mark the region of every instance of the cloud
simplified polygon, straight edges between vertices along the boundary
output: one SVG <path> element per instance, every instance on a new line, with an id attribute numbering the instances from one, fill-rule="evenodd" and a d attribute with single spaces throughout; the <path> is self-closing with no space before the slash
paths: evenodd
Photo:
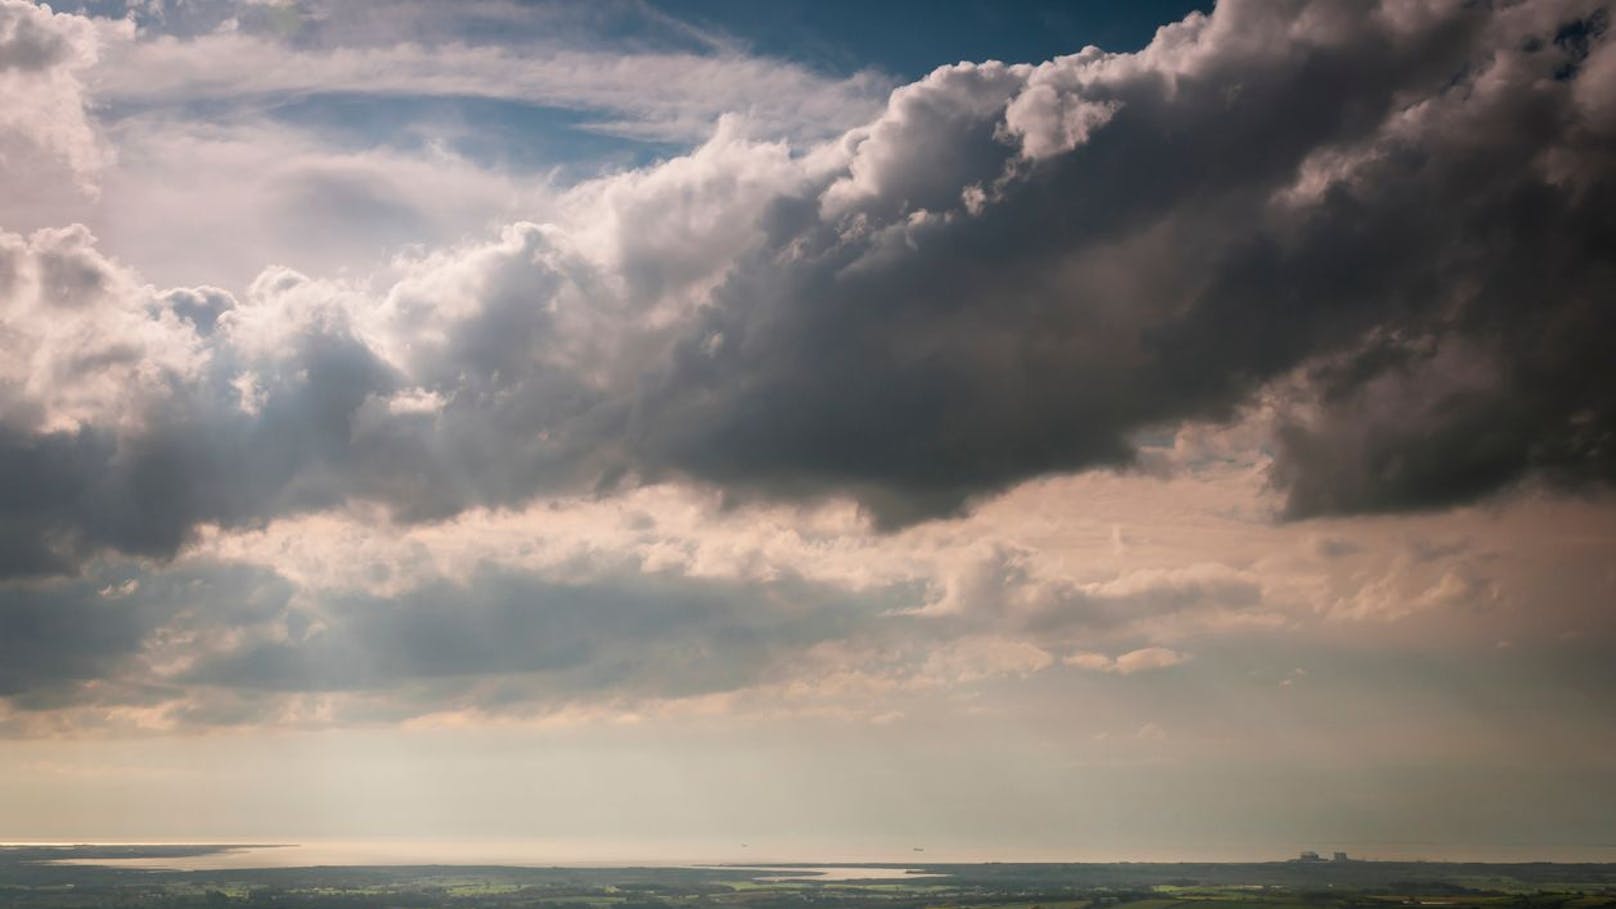
<path id="1" fill-rule="evenodd" d="M 1014 618 L 1029 632 L 1044 639 L 1076 646 L 1090 646 L 1094 640 L 1139 637 L 1167 639 L 1184 635 L 1189 629 L 1271 625 L 1284 620 L 1265 596 L 1264 586 L 1253 573 L 1214 563 L 1199 563 L 1180 568 L 1146 568 L 1123 572 L 1101 581 L 1078 583 L 1065 579 L 1013 586 L 1003 595 L 1017 596 L 1023 604 Z"/>
<path id="2" fill-rule="evenodd" d="M 460 581 L 432 579 L 386 594 L 300 588 L 266 567 L 197 562 L 155 573 L 130 565 L 109 565 L 76 579 L 39 581 L 0 587 L 0 626 L 8 629 L 0 648 L 0 695 L 13 711 L 42 718 L 53 711 L 91 729 L 96 712 L 153 728 L 281 722 L 392 721 L 451 711 L 541 716 L 570 708 L 670 703 L 788 680 L 807 652 L 821 642 L 846 639 L 879 612 L 880 597 L 861 597 L 791 578 L 755 582 L 602 571 L 564 581 L 541 573 L 482 570 Z M 978 648 L 961 650 L 957 672 L 996 672 L 1006 653 Z"/>
<path id="3" fill-rule="evenodd" d="M 400 691 L 407 698 L 412 686 L 426 686 L 419 694 L 435 701 L 419 709 L 436 709 L 492 679 L 503 679 L 512 706 L 553 706 L 582 696 L 674 699 L 744 687 L 781 666 L 783 652 L 799 651 L 846 631 L 851 605 L 786 580 L 770 584 L 748 585 L 652 576 L 601 579 L 590 583 L 554 583 L 530 576 L 482 574 L 463 584 L 430 584 L 394 597 L 329 596 L 313 615 L 287 615 L 303 632 L 245 639 L 228 651 L 206 657 L 176 680 L 192 685 L 275 691 Z M 492 707 L 497 701 L 483 693 L 476 702 Z"/>
<path id="4" fill-rule="evenodd" d="M 145 706 L 178 700 L 185 692 L 164 679 L 164 672 L 241 634 L 252 633 L 282 614 L 292 589 L 269 571 L 245 566 L 191 566 L 166 572 L 141 574 L 136 565 L 116 565 L 73 579 L 0 586 L 0 670 L 0 694 L 12 708 L 28 712 L 48 712 L 71 706 Z"/>
<path id="5" fill-rule="evenodd" d="M 1602 478 L 1602 220 L 1610 190 L 1609 39 L 1584 4 L 1229 4 L 1166 29 L 1145 53 L 949 66 L 879 101 L 870 83 L 787 72 L 772 82 L 732 47 L 589 49 L 554 59 L 398 31 L 343 44 L 329 20 L 266 35 L 251 21 L 168 40 L 101 21 L 92 60 L 84 19 L 25 13 L 61 35 L 16 58 L 18 80 L 84 126 L 79 147 L 29 123 L 5 128 L 0 248 L 0 736 L 188 731 L 219 727 L 483 726 L 458 740 L 600 723 L 553 739 L 606 741 L 639 720 L 761 740 L 766 724 L 868 738 L 835 724 L 893 721 L 881 742 L 971 729 L 1080 763 L 1108 727 L 1115 760 L 1158 750 L 1163 729 L 1204 757 L 1327 754 L 1326 760 L 1522 759 L 1500 728 L 1532 728 L 1532 741 L 1586 738 L 1608 677 L 1610 502 L 1515 495 L 1499 509 L 1450 509 L 1526 482 L 1581 488 Z M 415 119 L 422 98 L 453 89 L 510 98 L 500 79 L 532 93 L 488 108 L 574 107 L 577 124 L 693 146 L 661 162 L 564 178 L 476 158 Z M 403 133 L 326 132 L 281 114 L 335 88 L 356 92 L 349 111 L 399 103 Z M 356 81 L 367 57 L 395 74 L 372 94 Z M 264 76 L 224 58 L 232 52 L 291 71 Z M 652 91 L 615 62 L 654 62 Z M 82 208 L 29 204 L 59 190 Z M 1306 527 L 1272 524 L 1275 500 Z M 703 96 L 697 75 L 736 81 Z"/>
<path id="6" fill-rule="evenodd" d="M 871 71 L 836 80 L 787 61 L 750 57 L 724 50 L 680 51 L 585 49 L 540 43 L 536 46 L 377 40 L 328 46 L 309 39 L 290 41 L 275 33 L 226 28 L 190 37 L 131 32 L 107 44 L 101 73 L 119 75 L 98 84 L 98 96 L 109 103 L 130 106 L 179 106 L 209 101 L 251 106 L 319 95 L 413 98 L 495 99 L 586 112 L 590 129 L 648 140 L 688 142 L 701 140 L 722 113 L 744 113 L 764 132 L 813 139 L 853 126 L 875 111 L 887 82 Z"/>
<path id="7" fill-rule="evenodd" d="M 922 677 L 944 684 L 962 684 L 1000 676 L 1032 674 L 1053 665 L 1054 659 L 1048 652 L 1028 642 L 996 638 L 964 638 L 950 645 L 936 649 L 927 659 L 921 670 Z"/>
<path id="8" fill-rule="evenodd" d="M 1611 54 L 1609 42 L 1570 40 L 1572 35 L 1604 35 L 1605 14 L 1582 5 L 1525 6 L 1503 21 L 1524 35 L 1518 49 L 1498 48 L 1464 93 L 1443 92 L 1397 113 L 1374 134 L 1342 148 L 1316 152 L 1302 174 L 1320 208 L 1354 212 L 1361 230 L 1427 250 L 1423 256 L 1373 265 L 1387 296 L 1406 295 L 1409 317 L 1381 326 L 1341 353 L 1312 366 L 1313 382 L 1281 430 L 1276 479 L 1288 492 L 1293 516 L 1451 506 L 1533 476 L 1569 486 L 1612 479 L 1610 363 L 1588 340 L 1611 329 L 1608 300 L 1616 276 L 1594 250 L 1609 233 L 1596 209 L 1611 188 L 1609 113 L 1587 104 L 1586 71 Z M 1495 175 L 1484 182 L 1463 179 L 1470 172 Z"/>
<path id="9" fill-rule="evenodd" d="M 8 99 L 0 115 L 0 185 L 23 184 L 64 166 L 72 179 L 88 187 L 105 158 L 105 152 L 88 117 L 89 96 L 84 83 L 87 70 L 96 62 L 98 49 L 95 27 L 83 17 L 52 13 L 49 8 L 20 0 L 0 2 L 0 89 Z M 128 29 L 112 26 L 108 31 L 127 33 Z"/>
<path id="10" fill-rule="evenodd" d="M 311 274 L 362 277 L 386 270 L 400 251 L 442 248 L 527 214 L 550 211 L 557 188 L 550 176 L 483 167 L 433 141 L 425 148 L 345 147 L 317 134 L 263 117 L 201 121 L 158 110 L 120 119 L 107 130 L 119 151 L 118 162 L 100 175 L 100 204 L 87 209 L 60 206 L 91 223 L 103 244 L 155 283 L 210 284 L 241 293 L 269 263 Z M 47 210 L 31 214 L 33 222 L 47 218 Z"/>
<path id="11" fill-rule="evenodd" d="M 1067 665 L 1088 670 L 1128 675 L 1140 672 L 1167 668 L 1181 664 L 1191 659 L 1188 654 L 1163 647 L 1153 646 L 1125 652 L 1114 657 L 1101 653 L 1085 651 L 1066 657 L 1063 661 Z"/>
<path id="12" fill-rule="evenodd" d="M 1462 549 L 1434 553 L 1416 543 L 1391 559 L 1384 566 L 1359 574 L 1353 588 L 1339 597 L 1327 612 L 1331 617 L 1352 620 L 1397 620 L 1434 610 L 1461 609 L 1478 612 L 1497 607 L 1502 596 L 1498 583 L 1490 577 L 1484 567 L 1486 559 L 1465 553 Z"/>
<path id="13" fill-rule="evenodd" d="M 1082 54 L 1030 68 L 948 67 L 897 93 L 880 122 L 849 135 L 848 175 L 802 206 L 787 240 L 739 264 L 650 407 L 642 397 L 642 458 L 659 467 L 762 496 L 855 495 L 887 526 L 945 514 L 1032 475 L 1132 462 L 1131 433 L 1154 424 L 1224 416 L 1294 370 L 1345 356 L 1365 371 L 1340 376 L 1313 429 L 1293 416 L 1283 424 L 1274 476 L 1295 516 L 1452 503 L 1491 492 L 1539 464 L 1571 482 L 1606 476 L 1597 349 L 1574 346 L 1601 333 L 1606 268 L 1593 249 L 1609 170 L 1595 163 L 1602 140 L 1585 129 L 1571 79 L 1554 81 L 1567 53 L 1552 44 L 1530 54 L 1518 48 L 1534 30 L 1555 28 L 1551 8 L 1492 14 L 1472 10 L 1404 19 L 1362 7 L 1229 4 L 1169 28 L 1139 55 Z M 1441 332 L 1444 346 L 1479 348 L 1497 324 L 1515 324 L 1550 347 L 1538 354 L 1489 341 L 1480 370 L 1503 390 L 1523 354 L 1543 386 L 1508 419 L 1473 441 L 1497 398 L 1485 389 L 1422 404 L 1413 392 L 1435 384 L 1423 373 L 1393 387 L 1367 384 L 1384 372 L 1354 353 L 1375 339 Z M 1327 433 L 1385 426 L 1353 405 L 1370 399 L 1402 421 L 1367 438 L 1384 456 Z M 1046 95 L 1062 91 L 1109 112 L 1078 133 Z M 1559 183 L 1532 162 L 1559 156 L 1574 163 Z M 928 169 L 899 153 L 944 146 Z M 1552 266 L 1560 293 L 1536 307 Z M 1321 396 L 1328 376 L 1315 370 L 1306 393 Z M 1452 450 L 1429 448 L 1425 438 L 1451 439 Z M 1386 490 L 1383 505 L 1364 498 L 1370 487 Z M 1452 89 L 1456 72 L 1475 90 Z"/>
<path id="14" fill-rule="evenodd" d="M 0 324 L 6 325 L 8 361 L 0 374 L 0 385 L 8 391 L 7 423 L 46 434 L 93 426 L 117 428 L 127 422 L 143 404 L 197 379 L 207 356 L 192 326 L 177 316 L 144 311 L 137 306 L 148 292 L 129 272 L 100 254 L 89 231 L 75 227 L 40 231 L 26 238 L 11 234 L 0 235 Z"/>
<path id="15" fill-rule="evenodd" d="M 68 374 L 31 375 L 26 400 L 47 412 L 10 445 L 22 459 L 71 445 L 85 468 L 118 477 L 116 496 L 82 502 L 89 475 L 57 485 L 76 502 L 42 501 L 27 512 L 59 551 L 171 552 L 203 523 L 235 526 L 352 502 L 376 503 L 405 521 L 655 480 L 709 484 L 734 500 L 854 498 L 886 529 L 950 514 L 1032 476 L 1134 462 L 1136 432 L 1155 425 L 1226 418 L 1274 382 L 1289 382 L 1273 474 L 1295 516 L 1444 504 L 1480 496 L 1535 470 L 1567 483 L 1603 478 L 1609 466 L 1602 338 L 1609 268 L 1598 250 L 1609 157 L 1578 80 L 1608 53 L 1596 25 L 1581 43 L 1551 40 L 1576 4 L 1402 15 L 1357 5 L 1235 3 L 1167 27 L 1139 54 L 1082 53 L 1037 65 L 957 64 L 895 92 L 877 120 L 806 152 L 752 137 L 732 118 L 691 155 L 580 186 L 559 201 L 555 217 L 404 262 L 391 287 L 270 269 L 201 336 L 130 275 L 88 314 L 80 335 L 154 337 Z M 408 76 L 412 65 L 366 49 L 330 59 Z M 88 269 L 122 275 L 81 231 L 68 232 Z M 190 84 L 178 76 L 119 83 L 154 92 Z M 443 402 L 433 410 L 396 406 L 400 395 Z M 220 93 L 253 91 L 224 68 Z M 183 42 L 151 38 L 178 56 L 202 52 Z M 302 67 L 246 67 L 239 72 L 300 74 Z M 286 51 L 253 43 L 241 60 Z M 375 183 L 377 212 L 399 211 Z M 38 327 L 33 315 L 15 312 L 8 325 Z M 126 532 L 101 527 L 120 509 Z"/>
<path id="16" fill-rule="evenodd" d="M 1193 651 L 1197 680 L 1267 687 L 1298 661 L 1338 684 L 1342 661 L 1369 660 L 1366 678 L 1381 679 L 1402 650 L 1413 673 L 1458 660 L 1485 674 L 1497 640 L 1512 640 L 1533 662 L 1551 659 L 1574 629 L 1594 652 L 1610 637 L 1608 549 L 1614 528 L 1608 504 L 1558 500 L 1516 504 L 1481 522 L 1474 511 L 1389 521 L 1336 520 L 1326 532 L 1358 547 L 1349 559 L 1318 552 L 1310 531 L 1224 513 L 1218 476 L 1075 476 L 1026 486 L 964 520 L 872 535 L 845 504 L 806 513 L 783 505 L 725 507 L 718 496 L 675 485 L 467 512 L 442 522 L 394 523 L 363 507 L 278 519 L 261 528 L 208 529 L 172 563 L 89 560 L 72 576 L 8 581 L 0 619 L 19 649 L 0 700 L 0 731 L 10 735 L 191 729 L 219 725 L 328 727 L 352 724 L 613 723 L 628 717 L 722 716 L 741 722 L 799 714 L 859 723 L 897 710 L 913 717 L 975 701 L 1037 703 L 1051 689 L 1106 691 L 1107 712 L 1142 706 L 1165 690 L 1158 685 L 1089 686 L 1056 663 L 1136 681 Z M 1132 530 L 1127 553 L 1112 553 L 1108 531 L 1121 518 Z M 1398 622 L 1395 647 L 1386 646 L 1387 623 Z M 431 410 L 409 391 L 406 409 Z"/>

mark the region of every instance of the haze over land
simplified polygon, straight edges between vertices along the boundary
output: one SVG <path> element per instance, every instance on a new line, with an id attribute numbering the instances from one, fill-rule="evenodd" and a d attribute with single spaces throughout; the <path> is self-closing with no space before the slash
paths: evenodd
<path id="1" fill-rule="evenodd" d="M 871 860 L 923 847 L 933 859 L 1264 859 L 1336 847 L 1383 858 L 1616 859 L 1616 154 L 1616 12 L 1603 0 L 1247 0 L 1110 4 L 605 2 L 0 2 L 0 842 L 537 842 L 582 860 L 733 859 Z"/>

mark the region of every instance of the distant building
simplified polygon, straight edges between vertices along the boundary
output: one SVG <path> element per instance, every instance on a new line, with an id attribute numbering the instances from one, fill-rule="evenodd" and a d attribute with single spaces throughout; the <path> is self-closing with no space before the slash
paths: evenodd
<path id="1" fill-rule="evenodd" d="M 1328 862 L 1339 863 L 1345 863 L 1353 861 L 1345 851 L 1335 851 L 1331 859 L 1324 859 L 1317 851 L 1305 850 L 1300 852 L 1297 858 L 1290 860 L 1297 863 L 1324 863 Z"/>

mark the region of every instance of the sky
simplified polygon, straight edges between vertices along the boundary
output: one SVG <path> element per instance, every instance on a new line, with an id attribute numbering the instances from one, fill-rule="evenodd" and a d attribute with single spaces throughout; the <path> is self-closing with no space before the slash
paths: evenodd
<path id="1" fill-rule="evenodd" d="M 160 0 L 45 4 L 0 3 L 0 841 L 360 841 L 381 837 L 530 846 L 554 860 L 869 858 L 1279 858 L 1307 848 L 1401 857 L 1616 858 L 1616 102 L 1616 41 L 1604 0 L 1227 0 L 1217 3 L 858 3 Z"/>

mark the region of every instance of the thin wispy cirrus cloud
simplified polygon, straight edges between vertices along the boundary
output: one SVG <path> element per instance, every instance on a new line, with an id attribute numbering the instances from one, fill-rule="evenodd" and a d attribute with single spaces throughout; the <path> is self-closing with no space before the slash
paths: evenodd
<path id="1" fill-rule="evenodd" d="M 516 776 L 510 749 L 665 761 L 722 810 L 706 834 L 776 825 L 710 770 L 719 751 L 764 780 L 781 747 L 823 757 L 847 806 L 958 800 L 1002 805 L 975 835 L 956 817 L 898 812 L 971 848 L 1013 842 L 1051 793 L 1111 821 L 1072 822 L 1047 848 L 1096 843 L 1128 800 L 1133 841 L 1214 836 L 1231 790 L 1252 800 L 1234 835 L 1251 842 L 1387 840 L 1411 824 L 1448 846 L 1510 840 L 1517 819 L 1567 848 L 1609 836 L 1611 715 L 1616 376 L 1611 361 L 1616 54 L 1600 2 L 1228 2 L 1164 16 L 1136 47 L 1073 46 L 1051 59 L 939 61 L 917 78 L 879 60 L 826 63 L 827 35 L 805 36 L 800 58 L 690 6 L 388 3 L 45 5 L 4 0 L 0 15 L 0 311 L 0 727 L 27 787 L 94 747 L 211 780 L 184 755 L 335 740 L 333 762 L 399 761 L 406 740 Z M 346 818 L 283 807 L 252 829 L 165 827 L 149 836 L 368 833 L 358 807 Z M 118 835 L 123 825 L 88 805 L 12 820 L 16 837 Z M 467 813 L 454 823 L 506 835 L 565 835 L 577 816 L 562 810 L 530 826 Z M 1441 771 L 1452 814 L 1409 818 L 1396 801 Z M 619 780 L 621 817 L 661 817 L 668 797 Z M 1269 781 L 1304 789 L 1333 775 L 1352 784 L 1289 804 Z M 895 788 L 883 769 L 898 754 L 933 757 Z M 812 832 L 837 837 L 857 825 L 852 806 Z M 1459 811 L 1485 794 L 1499 815 Z"/>

